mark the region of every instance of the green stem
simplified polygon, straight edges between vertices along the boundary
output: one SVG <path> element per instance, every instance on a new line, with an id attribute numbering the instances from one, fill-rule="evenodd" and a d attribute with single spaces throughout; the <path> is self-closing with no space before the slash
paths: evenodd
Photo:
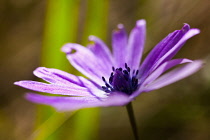
<path id="1" fill-rule="evenodd" d="M 128 114 L 131 126 L 132 126 L 132 130 L 135 138 L 135 140 L 139 140 L 137 128 L 134 114 L 133 109 L 131 101 L 127 106 L 126 104 L 126 107 Z"/>

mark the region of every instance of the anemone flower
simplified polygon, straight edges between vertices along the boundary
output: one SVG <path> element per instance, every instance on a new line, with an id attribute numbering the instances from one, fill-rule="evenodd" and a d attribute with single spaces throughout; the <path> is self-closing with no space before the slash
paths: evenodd
<path id="1" fill-rule="evenodd" d="M 190 29 L 189 24 L 184 24 L 181 30 L 177 30 L 171 33 L 167 36 L 155 46 L 142 62 L 141 61 L 144 48 L 146 32 L 146 24 L 145 20 L 138 20 L 135 26 L 128 37 L 126 32 L 122 24 L 119 24 L 117 30 L 114 31 L 112 37 L 112 53 L 108 48 L 104 42 L 95 36 L 88 37 L 90 42 L 87 48 L 78 44 L 72 43 L 67 44 L 62 47 L 62 51 L 66 53 L 67 58 L 70 62 L 72 66 L 76 68 L 80 72 L 88 78 L 76 76 L 57 69 L 41 67 L 37 68 L 34 72 L 34 75 L 46 81 L 47 83 L 32 81 L 23 81 L 15 82 L 16 85 L 35 91 L 66 96 L 49 96 L 32 93 L 26 94 L 26 98 L 31 101 L 37 103 L 49 105 L 54 107 L 59 111 L 69 111 L 84 108 L 96 107 L 119 106 L 127 105 L 127 109 L 131 111 L 130 114 L 132 114 L 131 102 L 140 94 L 143 92 L 147 92 L 158 89 L 182 79 L 198 71 L 202 66 L 202 61 L 198 60 L 193 61 L 185 58 L 176 59 L 172 59 L 188 39 L 199 33 L 199 29 Z M 182 64 L 180 67 L 176 66 Z"/>

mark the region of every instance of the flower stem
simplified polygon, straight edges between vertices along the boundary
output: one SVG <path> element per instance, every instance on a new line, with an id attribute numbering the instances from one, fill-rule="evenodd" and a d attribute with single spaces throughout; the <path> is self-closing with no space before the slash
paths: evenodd
<path id="1" fill-rule="evenodd" d="M 132 130 L 135 138 L 135 140 L 139 140 L 137 128 L 134 114 L 133 109 L 131 101 L 130 103 L 126 105 L 127 110 L 130 122 L 131 126 L 132 126 Z"/>

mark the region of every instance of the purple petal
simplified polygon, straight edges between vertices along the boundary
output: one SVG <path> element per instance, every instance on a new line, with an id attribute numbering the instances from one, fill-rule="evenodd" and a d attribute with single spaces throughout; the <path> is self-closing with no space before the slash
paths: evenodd
<path id="1" fill-rule="evenodd" d="M 79 77 L 76 76 L 60 70 L 51 68 L 40 67 L 38 68 L 33 72 L 37 77 L 41 78 L 46 81 L 54 84 L 62 84 L 70 86 L 83 86 L 83 84 L 79 78 Z"/>
<path id="2" fill-rule="evenodd" d="M 193 62 L 192 62 L 181 67 L 182 68 L 177 68 L 163 75 L 148 85 L 144 88 L 144 92 L 148 92 L 153 90 L 161 88 L 175 82 L 184 78 L 196 72 L 202 67 L 203 63 L 202 61 L 198 60 Z"/>
<path id="3" fill-rule="evenodd" d="M 52 96 L 48 96 L 37 94 L 29 93 L 24 97 L 30 101 L 36 103 L 48 105 L 50 105 L 61 111 L 70 110 L 74 110 L 82 108 L 88 107 L 88 104 L 93 104 L 99 102 L 99 100 L 95 98 L 85 97 L 66 97 Z"/>
<path id="4" fill-rule="evenodd" d="M 102 90 L 101 87 L 102 86 L 97 85 L 91 81 L 86 79 L 87 78 L 79 77 L 82 82 L 83 86 L 87 87 L 89 92 L 96 97 L 103 98 L 107 97 L 107 93 Z"/>
<path id="5" fill-rule="evenodd" d="M 169 60 L 175 56 L 176 54 L 181 48 L 187 40 L 195 35 L 199 34 L 201 32 L 197 29 L 190 29 L 180 40 L 177 44 L 166 53 L 157 61 L 155 67 L 154 65 L 154 69 L 157 67 L 161 64 L 168 60 Z"/>
<path id="6" fill-rule="evenodd" d="M 148 76 L 148 74 L 152 72 L 154 70 L 160 65 L 169 60 L 177 53 L 188 39 L 195 35 L 199 33 L 199 30 L 197 29 L 190 29 L 190 26 L 187 24 L 185 24 L 182 29 L 183 30 L 177 30 L 172 33 L 171 33 L 158 44 L 155 47 L 149 54 L 144 61 L 140 68 L 140 75 L 142 79 L 143 79 Z"/>
<path id="7" fill-rule="evenodd" d="M 48 105 L 50 105 L 57 109 L 59 111 L 68 111 L 75 110 L 83 108 L 98 107 L 117 106 L 121 106 L 125 105 L 131 101 L 132 100 L 128 98 L 128 96 L 119 93 L 115 93 L 110 96 L 107 98 L 106 98 L 99 100 L 95 98 L 89 97 L 65 97 L 47 96 L 37 94 L 29 93 L 26 96 L 27 99 L 33 102 Z"/>
<path id="8" fill-rule="evenodd" d="M 94 55 L 98 57 L 99 60 L 100 58 L 102 62 L 103 60 L 104 65 L 109 66 L 107 67 L 112 67 L 113 65 L 113 59 L 110 51 L 104 42 L 98 38 L 94 36 L 89 36 L 89 41 L 91 41 L 89 45 L 88 44 L 88 48 L 94 53 Z"/>
<path id="9" fill-rule="evenodd" d="M 132 69 L 138 69 L 139 67 L 142 56 L 143 51 L 145 42 L 146 32 L 146 21 L 144 20 L 140 20 L 136 22 L 136 27 L 131 31 L 128 42 L 127 51 L 127 62 L 128 66 Z"/>
<path id="10" fill-rule="evenodd" d="M 47 93 L 63 95 L 78 96 L 82 96 L 93 97 L 93 96 L 88 89 L 84 87 L 74 86 L 62 85 L 48 84 L 40 82 L 32 81 L 18 81 L 20 82 L 15 82 L 14 84 L 28 89 L 40 92 L 44 92 Z"/>
<path id="11" fill-rule="evenodd" d="M 50 68 L 38 67 L 34 72 L 34 73 L 37 77 L 41 78 L 46 81 L 51 83 L 52 84 L 40 83 L 42 82 L 28 81 L 24 81 L 16 82 L 15 84 L 29 89 L 41 92 L 46 92 L 56 94 L 68 95 L 75 96 L 85 96 L 104 97 L 102 98 L 107 97 L 107 93 L 104 92 L 99 85 L 95 84 L 91 81 L 79 76 L 75 76 L 73 75 L 60 70 Z"/>
<path id="12" fill-rule="evenodd" d="M 120 68 L 124 67 L 126 60 L 126 55 L 127 51 L 126 49 L 128 38 L 127 39 L 127 34 L 125 30 L 123 25 L 121 24 L 119 24 L 118 27 L 118 29 L 113 32 L 112 39 L 112 44 L 113 52 L 115 63 L 115 67 L 117 68 L 122 67 Z"/>
<path id="13" fill-rule="evenodd" d="M 186 59 L 174 59 L 169 61 L 168 61 L 164 63 L 160 66 L 146 78 L 146 79 L 142 84 L 142 86 L 146 85 L 150 83 L 156 79 L 162 74 L 168 70 L 169 69 L 177 65 L 185 63 L 193 62 L 192 60 Z"/>
<path id="14" fill-rule="evenodd" d="M 104 64 L 105 62 L 100 59 L 91 51 L 89 49 L 82 46 L 78 44 L 70 43 L 63 46 L 62 51 L 66 53 L 67 55 L 67 57 L 71 64 L 79 71 L 98 84 L 102 86 L 103 82 L 101 79 L 102 75 L 103 76 L 106 78 L 108 78 L 112 70 L 110 65 L 106 65 Z M 74 52 L 75 51 L 77 52 Z"/>

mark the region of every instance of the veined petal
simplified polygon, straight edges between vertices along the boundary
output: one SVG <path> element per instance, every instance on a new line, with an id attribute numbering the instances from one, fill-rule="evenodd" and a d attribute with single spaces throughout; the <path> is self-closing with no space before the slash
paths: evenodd
<path id="1" fill-rule="evenodd" d="M 83 85 L 83 84 L 79 78 L 79 77 L 63 71 L 56 69 L 50 68 L 40 67 L 38 68 L 33 72 L 35 76 L 36 76 L 43 79 L 44 80 L 53 84 L 58 84 L 72 86 L 77 86 L 82 87 Z"/>
<path id="2" fill-rule="evenodd" d="M 142 56 L 142 55 L 144 48 L 145 41 L 146 35 L 146 21 L 144 20 L 140 20 L 136 22 L 136 27 L 131 31 L 128 42 L 127 51 L 127 60 L 126 62 L 131 69 L 138 69 L 139 67 Z"/>
<path id="3" fill-rule="evenodd" d="M 196 72 L 202 67 L 203 63 L 202 61 L 198 60 L 196 61 L 194 61 L 181 67 L 182 68 L 177 68 L 161 76 L 151 83 L 149 84 L 145 87 L 144 88 L 144 92 L 148 92 L 153 90 L 161 88 L 175 82 L 184 78 Z"/>
<path id="4" fill-rule="evenodd" d="M 34 72 L 34 73 L 37 77 L 41 78 L 46 81 L 58 86 L 59 85 L 68 86 L 66 87 L 77 89 L 85 88 L 93 95 L 97 97 L 106 97 L 106 93 L 100 89 L 101 87 L 88 80 L 84 78 L 79 76 L 75 76 L 73 75 L 60 70 L 56 69 L 42 67 L 38 67 Z M 48 84 L 47 86 L 49 86 Z M 76 92 L 75 94 L 77 94 Z"/>
<path id="5" fill-rule="evenodd" d="M 155 46 L 155 47 L 149 54 L 144 61 L 140 68 L 140 77 L 143 79 L 147 77 L 150 73 L 163 63 L 171 59 L 181 48 L 188 39 L 195 35 L 199 33 L 199 30 L 197 29 L 190 29 L 190 26 L 187 24 L 185 24 L 181 30 L 177 30 L 172 33 L 171 33 L 159 43 Z"/>
<path id="6" fill-rule="evenodd" d="M 113 52 L 115 63 L 115 67 L 119 68 L 120 67 L 124 67 L 126 60 L 126 56 L 127 50 L 126 50 L 128 39 L 127 34 L 125 30 L 123 25 L 121 24 L 119 24 L 118 27 L 118 29 L 113 31 L 112 38 L 112 44 Z"/>
<path id="7" fill-rule="evenodd" d="M 20 82 L 15 82 L 14 84 L 28 89 L 40 92 L 55 94 L 63 95 L 76 96 L 82 96 L 93 97 L 93 96 L 89 91 L 88 89 L 84 87 L 74 86 L 63 85 L 49 84 L 44 83 L 40 82 L 32 81 L 18 81 Z"/>
<path id="8" fill-rule="evenodd" d="M 91 41 L 89 45 L 88 44 L 88 48 L 94 53 L 94 55 L 98 57 L 99 60 L 100 58 L 102 62 L 103 60 L 104 65 L 111 68 L 113 65 L 113 58 L 109 49 L 103 41 L 95 36 L 91 35 L 93 36 L 89 36 L 89 41 Z"/>
<path id="9" fill-rule="evenodd" d="M 82 82 L 83 86 L 86 86 L 84 87 L 88 88 L 88 90 L 90 93 L 96 97 L 101 98 L 106 98 L 107 97 L 107 93 L 102 90 L 101 86 L 98 85 L 89 80 L 85 79 L 87 78 L 79 77 Z"/>
<path id="10" fill-rule="evenodd" d="M 98 107 L 117 106 L 121 106 L 125 105 L 130 102 L 131 99 L 128 98 L 128 96 L 118 93 L 112 94 L 114 95 L 107 97 L 109 98 L 99 99 L 91 97 L 65 97 L 47 96 L 37 94 L 29 93 L 26 96 L 27 99 L 33 102 L 48 105 L 50 105 L 57 109 L 59 111 L 68 111 L 75 110 L 83 108 Z"/>
<path id="11" fill-rule="evenodd" d="M 150 83 L 156 79 L 162 74 L 168 70 L 169 69 L 180 64 L 192 62 L 194 61 L 188 59 L 182 58 L 184 59 L 175 59 L 168 61 L 164 63 L 160 66 L 146 78 L 146 80 L 141 84 L 142 86 L 146 85 Z"/>
<path id="12" fill-rule="evenodd" d="M 168 60 L 169 60 L 175 56 L 176 54 L 181 48 L 188 39 L 200 33 L 200 30 L 196 29 L 190 29 L 189 31 L 185 33 L 185 34 L 174 47 L 173 47 L 159 59 L 156 63 L 156 65 L 154 65 L 154 69 L 160 65 L 161 64 Z"/>
<path id="13" fill-rule="evenodd" d="M 170 41 L 175 40 L 176 34 L 177 36 L 178 31 L 173 31 L 175 32 L 171 33 L 159 43 L 154 47 L 144 60 L 140 67 L 139 72 L 139 76 L 140 74 L 141 79 L 143 79 L 148 76 L 148 75 L 150 72 L 151 67 L 152 67 L 157 60 L 161 57 L 160 55 L 163 49 L 166 48 L 167 48 L 167 43 L 168 45 Z M 168 51 L 166 49 L 164 50 Z"/>
<path id="14" fill-rule="evenodd" d="M 87 48 L 84 47 L 78 44 L 70 43 L 63 46 L 62 51 L 66 53 L 67 54 L 67 58 L 74 67 L 79 71 L 98 84 L 102 86 L 103 82 L 101 79 L 102 76 L 108 78 L 111 72 L 111 67 L 104 65 L 104 62 L 99 59 L 98 58 L 94 53 Z M 74 52 L 75 51 L 77 52 Z"/>

